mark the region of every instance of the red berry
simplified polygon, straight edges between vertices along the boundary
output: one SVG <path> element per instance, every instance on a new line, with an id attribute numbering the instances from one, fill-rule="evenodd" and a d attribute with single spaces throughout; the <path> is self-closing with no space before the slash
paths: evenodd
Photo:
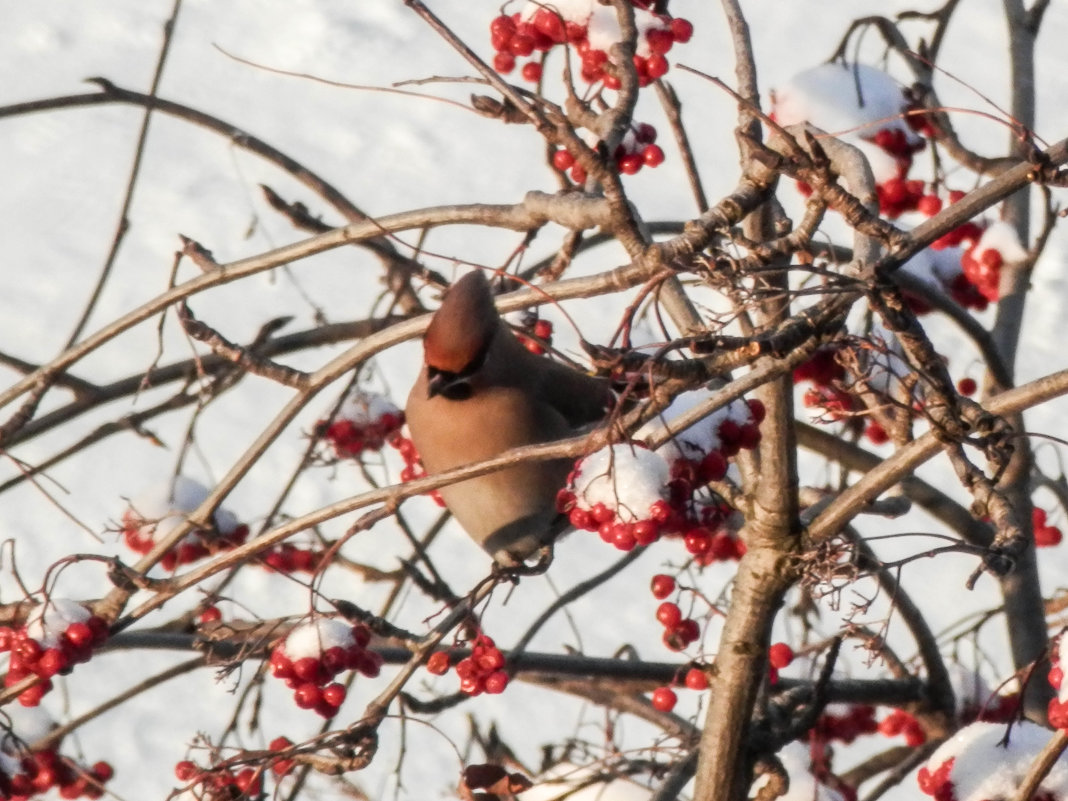
<path id="1" fill-rule="evenodd" d="M 678 624 L 674 629 L 676 634 L 687 644 L 695 642 L 700 636 L 700 628 L 696 621 L 692 619 L 685 619 Z"/>
<path id="2" fill-rule="evenodd" d="M 574 157 L 566 150 L 560 149 L 553 154 L 552 161 L 553 165 L 557 170 L 564 171 L 568 170 L 574 163 Z"/>
<path id="3" fill-rule="evenodd" d="M 322 689 L 322 700 L 330 706 L 336 709 L 341 706 L 346 697 L 346 690 L 344 686 L 339 683 L 331 683 Z"/>
<path id="4" fill-rule="evenodd" d="M 680 43 L 685 43 L 689 41 L 693 33 L 693 25 L 687 20 L 683 18 L 673 18 L 670 23 L 671 32 L 675 42 Z"/>
<path id="5" fill-rule="evenodd" d="M 182 782 L 187 782 L 192 780 L 197 776 L 199 771 L 194 763 L 188 760 L 183 760 L 176 764 L 174 770 L 176 778 Z"/>
<path id="6" fill-rule="evenodd" d="M 917 204 L 917 211 L 929 217 L 938 213 L 941 209 L 943 204 L 941 199 L 935 195 L 924 195 L 919 200 Z"/>
<path id="7" fill-rule="evenodd" d="M 503 671 L 498 670 L 488 675 L 484 681 L 484 690 L 489 694 L 498 694 L 504 691 L 509 681 L 508 674 Z"/>
<path id="8" fill-rule="evenodd" d="M 92 767 L 90 771 L 94 779 L 100 783 L 105 783 L 113 777 L 114 771 L 111 765 L 105 761 L 97 761 Z"/>
<path id="9" fill-rule="evenodd" d="M 754 422 L 758 424 L 764 421 L 766 414 L 766 408 L 762 401 L 754 398 L 747 401 L 747 407 Z"/>
<path id="10" fill-rule="evenodd" d="M 547 341 L 551 339 L 553 332 L 553 326 L 550 320 L 539 319 L 535 323 L 533 329 L 533 334 L 540 339 Z"/>
<path id="11" fill-rule="evenodd" d="M 535 14 L 533 21 L 533 26 L 553 43 L 563 43 L 567 41 L 567 32 L 564 21 L 558 13 L 546 7 L 541 7 Z"/>
<path id="12" fill-rule="evenodd" d="M 439 651 L 432 654 L 427 661 L 426 665 L 427 669 L 431 674 L 438 675 L 443 675 L 448 671 L 450 662 L 448 653 L 444 651 Z"/>
<path id="13" fill-rule="evenodd" d="M 699 691 L 707 689 L 708 685 L 708 679 L 706 673 L 698 668 L 691 668 L 686 674 L 684 682 L 687 688 Z"/>
<path id="14" fill-rule="evenodd" d="M 772 645 L 769 649 L 768 656 L 770 664 L 777 669 L 781 669 L 786 667 L 791 664 L 795 656 L 791 647 L 785 643 L 780 642 Z"/>
<path id="15" fill-rule="evenodd" d="M 73 623 L 68 626 L 63 634 L 65 639 L 70 641 L 70 644 L 79 647 L 93 643 L 93 629 L 90 628 L 88 623 Z"/>
<path id="16" fill-rule="evenodd" d="M 305 682 L 297 687 L 294 693 L 294 699 L 298 707 L 305 709 L 312 709 L 318 706 L 323 700 L 322 693 L 319 687 L 315 684 L 311 682 Z"/>
<path id="17" fill-rule="evenodd" d="M 500 15 L 492 20 L 490 24 L 490 30 L 491 34 L 495 34 L 511 36 L 516 30 L 515 22 L 509 15 Z"/>
<path id="18" fill-rule="evenodd" d="M 34 671 L 42 677 L 49 678 L 59 673 L 65 668 L 69 666 L 70 661 L 65 653 L 60 648 L 48 648 L 41 656 L 37 662 Z"/>
<path id="19" fill-rule="evenodd" d="M 252 768 L 245 768 L 238 773 L 234 780 L 234 784 L 245 796 L 252 797 L 259 795 L 261 788 L 261 782 L 256 770 Z"/>
<path id="20" fill-rule="evenodd" d="M 527 63 L 522 67 L 521 74 L 524 80 L 532 83 L 536 83 L 542 78 L 542 66 L 540 62 L 532 61 Z"/>
<path id="21" fill-rule="evenodd" d="M 666 601 L 660 604 L 656 612 L 656 618 L 665 628 L 672 629 L 676 628 L 682 619 L 681 611 L 677 604 Z"/>
<path id="22" fill-rule="evenodd" d="M 674 42 L 672 32 L 668 29 L 654 29 L 646 31 L 646 41 L 652 54 L 662 55 L 667 53 L 671 48 Z"/>
<path id="23" fill-rule="evenodd" d="M 977 384 L 975 380 L 969 377 L 964 377 L 958 381 L 957 387 L 958 391 L 961 395 L 970 396 L 974 394 L 977 390 Z"/>
<path id="24" fill-rule="evenodd" d="M 651 591 L 654 597 L 659 600 L 663 600 L 674 592 L 676 587 L 676 583 L 674 578 L 665 574 L 658 574 L 653 576 L 651 583 Z"/>
<path id="25" fill-rule="evenodd" d="M 517 57 L 526 57 L 531 56 L 535 48 L 535 42 L 533 37 L 522 34 L 518 34 L 510 40 L 508 52 Z"/>
<path id="26" fill-rule="evenodd" d="M 677 702 L 677 696 L 675 692 L 667 687 L 660 687 L 653 691 L 651 699 L 652 706 L 659 711 L 664 712 L 670 712 L 675 706 Z"/>
<path id="27" fill-rule="evenodd" d="M 632 524 L 632 534 L 637 544 L 643 546 L 651 544 L 659 539 L 659 526 L 655 521 L 649 520 L 641 520 Z"/>
<path id="28" fill-rule="evenodd" d="M 620 172 L 629 175 L 633 175 L 640 171 L 643 163 L 641 154 L 632 153 L 624 156 L 618 160 L 618 167 Z"/>
<path id="29" fill-rule="evenodd" d="M 18 696 L 19 703 L 25 707 L 35 707 L 39 705 L 44 696 L 52 687 L 50 679 L 43 679 L 37 684 L 21 692 Z"/>
<path id="30" fill-rule="evenodd" d="M 669 68 L 669 63 L 663 55 L 657 54 L 653 54 L 646 62 L 645 74 L 649 80 L 657 80 L 668 72 Z"/>
<path id="31" fill-rule="evenodd" d="M 515 58 L 513 54 L 507 51 L 503 51 L 498 53 L 494 56 L 493 63 L 493 67 L 498 73 L 507 74 L 511 72 L 515 66 Z"/>
<path id="32" fill-rule="evenodd" d="M 297 678 L 307 682 L 316 682 L 322 677 L 322 666 L 319 659 L 312 657 L 303 657 L 294 661 L 292 667 L 293 673 Z"/>
<path id="33" fill-rule="evenodd" d="M 651 167 L 656 167 L 663 163 L 665 156 L 662 149 L 658 145 L 652 144 L 647 144 L 641 151 L 642 158 L 645 164 Z"/>
<path id="34" fill-rule="evenodd" d="M 221 611 L 215 606 L 209 606 L 202 611 L 199 616 L 199 621 L 202 623 L 208 623 L 215 622 L 221 619 Z"/>
<path id="35" fill-rule="evenodd" d="M 594 521 L 601 524 L 613 521 L 615 517 L 615 511 L 607 507 L 604 503 L 598 502 L 590 509 L 590 513 Z"/>

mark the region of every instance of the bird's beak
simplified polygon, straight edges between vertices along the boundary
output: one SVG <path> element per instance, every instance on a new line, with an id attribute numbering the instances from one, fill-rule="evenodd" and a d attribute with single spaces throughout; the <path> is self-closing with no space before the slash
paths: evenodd
<path id="1" fill-rule="evenodd" d="M 435 372 L 428 376 L 427 388 L 428 388 L 427 394 L 428 400 L 442 393 L 449 383 L 449 377 L 439 372 Z"/>

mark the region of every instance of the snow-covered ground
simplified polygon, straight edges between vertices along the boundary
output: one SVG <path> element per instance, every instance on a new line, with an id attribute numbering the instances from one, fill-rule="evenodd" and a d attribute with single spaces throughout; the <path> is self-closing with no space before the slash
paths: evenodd
<path id="1" fill-rule="evenodd" d="M 525 125 L 504 126 L 436 98 L 466 102 L 471 86 L 440 81 L 404 87 L 422 97 L 373 91 L 400 81 L 471 75 L 471 68 L 401 1 L 185 0 L 158 94 L 219 117 L 264 140 L 329 180 L 370 216 L 447 203 L 516 203 L 528 189 L 554 189 L 537 135 Z M 0 119 L 0 228 L 5 262 L 0 271 L 0 352 L 43 364 L 61 351 L 104 261 L 117 221 L 142 113 L 135 106 L 105 105 Z M 336 225 L 343 219 L 294 179 L 226 139 L 160 113 L 153 118 L 123 246 L 87 333 L 166 289 L 180 234 L 194 238 L 224 263 L 305 238 L 262 201 L 261 182 Z M 14 563 L 32 591 L 58 555 L 74 552 L 120 554 L 116 530 L 127 501 L 172 472 L 189 418 L 184 412 L 148 424 L 164 447 L 127 431 L 51 469 L 39 489 L 25 483 L 0 500 L 0 537 L 14 541 Z M 4 3 L 0 32 L 0 105 L 92 91 L 83 79 L 99 76 L 143 92 L 150 84 L 171 2 L 164 0 Z M 102 716 L 75 736 L 89 761 L 107 758 L 117 769 L 111 788 L 123 798 L 160 798 L 173 786 L 172 769 L 199 730 L 214 735 L 226 725 L 239 675 L 216 680 L 204 670 L 154 689 L 126 709 Z M 288 330 L 367 316 L 379 302 L 378 262 L 360 249 L 340 249 L 194 297 L 192 311 L 235 341 L 248 341 L 268 319 L 292 314 Z M 829 57 L 851 17 L 913 8 L 911 2 L 746 1 L 764 91 Z M 545 628 L 530 647 L 557 652 L 566 645 L 607 656 L 624 643 L 639 643 L 643 658 L 665 659 L 646 586 L 656 566 L 677 553 L 654 551 L 609 586 L 610 610 L 579 606 L 573 630 L 563 616 Z M 955 73 L 938 86 L 946 105 L 991 110 L 976 90 L 1004 108 L 1008 95 L 1000 2 L 977 0 L 959 12 L 946 43 L 944 61 Z M 407 760 L 395 775 L 400 723 L 385 724 L 382 753 L 370 771 L 350 777 L 373 797 L 448 797 L 462 763 L 446 739 L 462 740 L 465 722 L 458 716 L 438 730 L 415 723 L 405 727 Z M 253 378 L 215 403 L 196 427 L 200 448 L 187 455 L 185 472 L 208 484 L 224 474 L 291 394 L 266 380 Z M 674 68 L 667 78 L 677 89 L 710 198 L 731 189 L 738 175 L 731 99 L 697 76 Z M 564 541 L 548 580 L 524 581 L 511 597 L 494 596 L 483 625 L 503 645 L 560 592 L 601 569 L 617 555 L 591 535 L 577 534 Z M 1068 289 L 1062 272 L 1066 241 L 1057 235 L 1035 273 L 1018 370 L 1021 382 L 1068 365 L 1059 336 Z M 596 741 L 599 715 L 571 707 L 565 720 L 547 715 L 538 690 L 515 682 L 504 696 L 472 703 L 481 719 L 497 718 L 504 738 L 536 764 L 538 742 L 574 730 Z M 137 680 L 187 658 L 189 654 L 117 652 L 96 656 L 46 701 L 56 716 L 82 713 Z M 342 392 L 340 385 L 319 396 L 226 501 L 226 507 L 252 526 L 293 470 L 312 426 Z M 969 596 L 962 584 L 974 561 L 951 557 L 909 567 L 903 581 L 945 613 L 936 628 L 997 603 L 988 578 Z M 1068 36 L 1068 6 L 1053 3 L 1039 45 L 1039 135 L 1053 142 L 1068 132 L 1060 43 Z M 672 11 L 695 22 L 694 40 L 672 52 L 672 59 L 729 81 L 734 72 L 728 37 L 719 10 L 690 0 L 673 0 Z M 626 180 L 641 213 L 649 220 L 681 220 L 695 213 L 677 157 Z M 143 324 L 77 365 L 74 374 L 101 384 L 147 370 L 160 343 L 154 321 Z M 432 231 L 424 243 L 435 268 L 451 275 L 454 257 L 497 265 L 521 240 L 514 234 L 454 227 Z M 308 607 L 308 591 L 260 573 L 226 589 L 252 608 L 226 607 L 228 614 L 269 616 Z M 298 484 L 284 511 L 298 515 L 360 491 L 360 477 L 353 467 L 318 471 Z M 240 733 L 246 745 L 258 747 L 281 733 L 296 741 L 315 733 L 317 717 L 291 709 L 285 689 L 268 681 L 263 740 Z M 434 547 L 454 589 L 467 589 L 486 573 L 487 559 L 461 533 L 449 529 Z M 409 342 L 378 361 L 371 385 L 401 404 L 419 364 L 418 344 Z M 434 2 L 431 7 L 484 56 L 491 55 L 486 27 L 496 6 Z M 374 529 L 347 545 L 347 555 L 393 569 L 400 542 L 395 531 Z M 96 597 L 108 588 L 100 566 L 83 562 L 50 577 L 60 595 Z M 324 581 L 322 592 L 374 608 L 384 591 L 345 574 Z M 146 389 L 134 404 L 125 399 L 77 423 L 83 431 L 164 399 L 168 390 Z M 966 126 L 966 142 L 985 153 L 1001 152 L 1005 127 L 978 119 Z M 69 443 L 72 433 L 62 427 L 16 452 L 30 465 Z M 171 316 L 163 328 L 163 364 L 188 357 L 192 350 Z M 1029 430 L 1063 436 L 1064 402 L 1029 415 Z M 583 335 L 594 342 L 615 328 L 612 315 L 586 312 L 578 316 Z M 1047 588 L 1063 582 L 1066 559 L 1052 550 L 1042 554 Z M 344 708 L 355 716 L 379 686 L 361 677 Z M 21 598 L 5 551 L 0 602 Z M 431 609 L 409 598 L 399 616 L 413 629 Z M 637 117 L 667 129 L 653 97 L 643 97 Z M 318 367 L 335 351 L 325 349 L 289 359 L 298 368 Z M 1003 673 L 999 631 L 982 643 L 993 650 L 990 680 Z M 886 533 L 926 529 L 922 514 L 888 525 Z M 433 505 L 419 498 L 404 508 L 417 521 L 431 519 Z M 927 467 L 922 474 L 962 499 L 942 468 Z M 703 583 L 713 595 L 724 587 L 730 571 L 713 569 Z M 648 741 L 648 730 L 628 721 L 621 736 L 629 743 Z M 889 556 L 919 550 L 913 539 L 886 543 Z M 607 251 L 582 269 L 614 265 L 623 254 Z M 951 330 L 942 341 L 948 353 L 970 352 Z M 279 73 L 267 67 L 365 87 L 348 88 Z M 554 240 L 544 233 L 532 248 L 537 257 L 551 251 Z M 1041 446 L 1038 455 L 1048 467 L 1057 463 L 1053 447 Z M 684 715 L 696 708 L 696 693 L 681 694 Z M 163 618 L 197 601 L 191 597 L 162 610 Z M 0 481 L 18 472 L 9 460 L 0 466 Z M 879 52 L 870 33 L 864 50 L 875 61 Z M 103 538 L 101 543 L 71 521 L 71 515 Z M 52 392 L 42 412 L 67 398 Z M 4 387 L 17 375 L 0 367 Z M 186 261 L 178 280 L 196 274 Z M 910 783 L 895 798 L 915 797 Z M 565 322 L 552 317 L 567 344 Z M 451 677 L 432 686 L 452 690 Z"/>

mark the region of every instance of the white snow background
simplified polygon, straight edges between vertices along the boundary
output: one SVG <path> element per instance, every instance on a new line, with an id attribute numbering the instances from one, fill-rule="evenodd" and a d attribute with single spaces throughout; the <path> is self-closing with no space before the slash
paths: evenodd
<path id="1" fill-rule="evenodd" d="M 325 85 L 241 64 L 222 50 L 264 65 L 350 83 L 383 86 L 402 80 L 472 74 L 471 68 L 400 0 L 184 2 L 159 93 L 234 123 L 326 177 L 371 216 L 453 202 L 513 203 L 529 189 L 553 189 L 540 140 L 526 125 L 506 126 L 433 100 Z M 0 119 L 0 350 L 34 363 L 44 363 L 60 351 L 99 273 L 115 228 L 143 110 L 114 104 Z M 123 247 L 87 333 L 165 290 L 179 233 L 195 238 L 224 263 L 306 237 L 264 204 L 256 184 L 263 182 L 336 225 L 342 220 L 292 178 L 212 133 L 155 113 Z M 0 105 L 91 90 L 82 79 L 100 75 L 125 88 L 148 90 L 171 0 L 44 0 L 26 4 L 6 0 L 0 8 Z M 112 530 L 128 498 L 170 474 L 188 419 L 186 411 L 148 425 L 168 447 L 155 447 L 131 433 L 118 435 L 51 469 L 45 485 L 71 514 L 104 537 L 100 545 L 28 483 L 5 495 L 0 503 L 0 538 L 15 540 L 18 569 L 34 589 L 58 556 L 73 552 L 126 555 Z M 216 734 L 226 725 L 241 673 L 216 682 L 208 669 L 153 690 L 84 727 L 65 747 L 113 763 L 117 773 L 108 788 L 123 798 L 161 798 L 175 785 L 172 769 L 198 731 Z M 268 275 L 261 275 L 191 298 L 193 312 L 234 341 L 246 341 L 272 316 L 297 315 L 287 332 L 310 327 L 317 307 L 333 322 L 369 315 L 379 291 L 377 262 L 359 249 L 337 249 Z M 745 1 L 765 100 L 769 89 L 830 56 L 852 17 L 915 8 L 911 2 Z M 631 641 L 646 659 L 665 659 L 647 580 L 679 547 L 657 546 L 572 616 L 581 636 L 559 615 L 530 646 L 558 653 L 566 645 L 600 657 Z M 381 751 L 370 770 L 349 776 L 373 798 L 449 798 L 463 762 L 448 741 L 462 742 L 466 723 L 456 714 L 439 729 L 407 724 L 406 759 L 396 773 L 400 725 L 384 724 Z M 975 0 L 956 13 L 942 58 L 960 82 L 939 80 L 945 104 L 991 111 L 967 83 L 1005 107 L 1008 102 L 1004 23 L 998 0 Z M 215 403 L 196 429 L 203 450 L 189 454 L 185 471 L 206 484 L 224 474 L 291 394 L 271 382 L 253 377 Z M 503 737 L 534 765 L 539 743 L 577 733 L 597 742 L 602 717 L 575 704 L 539 703 L 542 691 L 514 682 L 500 698 L 479 697 L 466 706 L 482 720 L 497 719 Z M 730 190 L 738 176 L 733 103 L 706 81 L 673 67 L 666 79 L 677 88 L 710 199 Z M 484 623 L 503 648 L 561 591 L 601 570 L 619 555 L 592 535 L 566 538 L 547 580 L 525 580 L 511 598 L 496 595 Z M 1019 383 L 1063 367 L 1064 237 L 1058 233 L 1035 272 L 1018 367 Z M 44 703 L 56 717 L 80 714 L 128 686 L 191 655 L 112 651 L 78 667 Z M 341 385 L 323 392 L 227 499 L 226 507 L 253 526 L 298 461 L 306 433 L 343 390 Z M 909 566 L 902 581 L 936 615 L 934 630 L 998 603 L 992 580 L 984 577 L 973 594 L 962 586 L 975 560 L 952 556 Z M 1063 43 L 1068 33 L 1068 6 L 1054 2 L 1046 15 L 1038 52 L 1038 133 L 1051 142 L 1068 132 Z M 731 81 L 732 55 L 721 12 L 693 0 L 674 0 L 671 12 L 694 21 L 695 37 L 668 58 Z M 665 145 L 667 163 L 625 180 L 641 213 L 649 220 L 685 219 L 695 213 L 676 154 Z M 72 372 L 100 384 L 144 371 L 157 353 L 154 319 L 79 363 Z M 246 576 L 226 590 L 251 608 L 223 604 L 228 616 L 273 615 L 308 607 L 308 592 L 266 573 Z M 520 239 L 512 233 L 446 227 L 429 234 L 427 250 L 496 265 Z M 250 748 L 284 733 L 296 742 L 315 733 L 320 719 L 292 707 L 284 688 L 268 680 L 263 740 L 241 733 Z M 335 475 L 325 469 L 300 482 L 285 511 L 297 515 L 360 491 L 358 471 L 344 466 Z M 489 560 L 456 529 L 434 546 L 454 588 L 467 589 L 486 573 Z M 434 2 L 431 7 L 485 57 L 492 56 L 487 29 L 495 4 Z M 377 360 L 377 385 L 401 405 L 419 365 L 418 343 L 410 343 Z M 83 562 L 52 576 L 59 595 L 96 598 L 108 589 L 101 566 Z M 392 570 L 400 543 L 389 526 L 380 526 L 351 542 L 348 554 Z M 325 581 L 323 592 L 374 609 L 383 590 L 344 573 Z M 967 144 L 987 154 L 1004 152 L 1006 129 L 978 118 L 963 125 Z M 1009 665 L 997 623 L 984 628 L 982 668 L 994 685 Z M 595 342 L 613 328 L 618 299 L 606 306 L 582 306 L 582 334 Z M 77 424 L 80 432 L 162 399 L 169 388 L 92 413 Z M 32 465 L 66 444 L 73 435 L 64 426 L 16 452 Z M 1064 436 L 1064 402 L 1028 414 L 1029 430 Z M 384 683 L 358 678 L 338 720 L 355 717 Z M 917 512 L 902 520 L 866 525 L 868 534 L 930 530 L 930 521 Z M 1062 582 L 1068 565 L 1060 549 L 1040 554 L 1046 590 Z M 168 316 L 162 364 L 189 357 L 191 348 Z M 406 88 L 464 102 L 471 87 L 441 83 Z M 965 371 L 971 346 L 951 329 L 940 342 Z M 926 541 L 906 538 L 876 544 L 890 559 L 923 549 Z M 649 744 L 649 728 L 625 719 L 619 738 L 630 746 Z M 963 501 L 945 465 L 928 465 L 922 474 Z M 668 130 L 650 89 L 636 117 Z M 400 622 L 414 629 L 432 609 L 410 598 Z M 5 552 L 0 601 L 20 599 Z M 323 349 L 284 361 L 312 369 L 337 351 Z M 418 522 L 434 513 L 429 502 L 419 498 L 404 507 Z M 701 585 L 722 588 L 730 569 L 713 565 Z M 197 600 L 181 597 L 146 625 L 168 619 Z M 603 269 L 623 257 L 607 249 L 582 269 Z M 679 713 L 693 714 L 698 694 L 681 690 Z M 912 778 L 886 798 L 919 797 Z M 454 690 L 455 676 L 425 681 L 440 693 Z M 573 343 L 563 318 L 550 313 L 561 341 Z M 892 624 L 889 637 L 909 655 L 909 640 Z M 1038 446 L 1045 466 L 1057 463 L 1051 446 Z M 533 247 L 539 257 L 553 246 L 545 233 Z M 880 52 L 869 33 L 864 54 L 874 61 Z M 0 481 L 17 473 L 9 460 L 0 466 Z M 67 397 L 54 390 L 41 411 Z M 4 384 L 18 376 L 0 367 Z M 860 653 L 852 669 L 865 676 Z M 195 275 L 185 263 L 178 280 Z M 328 528 L 339 534 L 351 518 Z M 431 265 L 449 274 L 448 260 Z"/>

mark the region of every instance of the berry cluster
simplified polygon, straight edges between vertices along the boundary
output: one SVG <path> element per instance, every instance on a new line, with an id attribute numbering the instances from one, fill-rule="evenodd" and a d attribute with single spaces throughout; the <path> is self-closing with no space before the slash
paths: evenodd
<path id="1" fill-rule="evenodd" d="M 364 451 L 377 452 L 404 423 L 404 413 L 383 396 L 353 388 L 346 397 L 331 420 L 321 420 L 316 423 L 315 433 L 329 442 L 338 458 L 359 458 Z"/>
<path id="2" fill-rule="evenodd" d="M 1045 510 L 1038 507 L 1034 507 L 1032 513 L 1032 521 L 1035 543 L 1037 547 L 1048 547 L 1058 545 L 1062 540 L 1063 536 L 1061 531 L 1058 527 L 1047 524 L 1047 514 Z"/>
<path id="3" fill-rule="evenodd" d="M 400 476 L 401 481 L 406 482 L 427 476 L 427 474 L 421 463 L 416 447 L 410 438 L 404 436 L 399 432 L 395 432 L 388 441 L 389 445 L 398 451 L 405 463 L 405 467 L 401 469 Z M 438 490 L 431 490 L 428 494 L 438 506 L 445 508 L 445 503 Z"/>
<path id="4" fill-rule="evenodd" d="M 862 428 L 864 436 L 875 445 L 881 445 L 889 440 L 888 434 L 879 423 L 871 419 L 865 421 L 863 404 L 844 387 L 847 377 L 846 369 L 836 358 L 837 347 L 818 348 L 809 360 L 796 368 L 793 373 L 794 385 L 810 380 L 813 385 L 802 394 L 802 403 L 806 408 L 818 410 L 820 414 L 819 422 L 842 422 L 860 432 Z"/>
<path id="5" fill-rule="evenodd" d="M 236 773 L 229 768 L 219 767 L 208 770 L 202 770 L 191 760 L 184 760 L 177 763 L 174 770 L 176 778 L 181 782 L 193 785 L 196 789 L 196 798 L 206 801 L 228 801 L 237 797 L 254 798 L 262 794 L 262 782 L 260 772 L 253 768 L 244 768 Z"/>
<path id="6" fill-rule="evenodd" d="M 460 691 L 468 695 L 477 696 L 484 692 L 490 694 L 498 694 L 504 691 L 509 681 L 509 675 L 504 671 L 505 661 L 503 655 L 489 636 L 479 633 L 473 641 L 470 655 L 460 660 L 455 667 L 455 671 L 460 681 Z M 438 664 L 431 672 L 439 669 L 440 659 Z M 439 655 L 434 653 L 431 660 Z M 428 670 L 433 667 L 428 662 Z M 448 663 L 446 654 L 446 670 Z"/>
<path id="7" fill-rule="evenodd" d="M 602 82 L 607 89 L 618 89 L 621 83 L 618 67 L 610 62 L 607 50 L 621 38 L 614 9 L 592 2 L 573 1 L 554 5 L 530 2 L 517 14 L 496 16 L 490 23 L 491 44 L 496 52 L 492 64 L 499 73 L 508 74 L 514 70 L 518 59 L 546 53 L 558 45 L 573 47 L 581 62 L 580 74 L 587 83 Z M 686 43 L 693 35 L 693 25 L 685 19 L 653 14 L 641 0 L 633 0 L 638 39 L 633 62 L 640 86 L 645 86 L 666 74 L 669 68 L 666 55 L 676 43 Z M 521 74 L 525 80 L 535 83 L 542 79 L 541 55 L 521 66 Z"/>
<path id="8" fill-rule="evenodd" d="M 662 149 L 656 144 L 657 132 L 653 125 L 646 123 L 641 123 L 628 128 L 613 154 L 613 166 L 618 173 L 632 175 L 638 172 L 645 166 L 656 168 L 665 161 L 665 155 Z M 585 183 L 587 174 L 581 165 L 577 163 L 571 153 L 563 148 L 553 153 L 552 162 L 554 167 L 562 172 L 568 171 L 573 181 L 580 185 Z"/>
<path id="9" fill-rule="evenodd" d="M 271 764 L 271 770 L 277 776 L 281 777 L 286 775 L 292 771 L 296 764 L 295 760 L 291 758 L 289 759 L 276 759 Z M 287 737 L 281 736 L 272 740 L 269 744 L 269 749 L 274 752 L 282 752 L 287 750 L 293 746 L 293 742 Z"/>
<path id="10" fill-rule="evenodd" d="M 100 799 L 104 793 L 104 784 L 112 778 L 113 770 L 110 764 L 104 761 L 97 762 L 90 768 L 86 769 L 63 757 L 54 748 L 29 753 L 18 759 L 5 753 L 0 753 L 4 758 L 0 763 L 0 798 L 16 801 L 25 801 L 33 796 L 43 795 L 52 789 L 56 789 L 61 799 Z"/>
<path id="11" fill-rule="evenodd" d="M 700 638 L 700 626 L 694 618 L 684 618 L 681 610 L 677 603 L 669 601 L 664 601 L 657 607 L 656 618 L 664 627 L 662 638 L 663 643 L 671 651 L 681 651 Z"/>
<path id="12" fill-rule="evenodd" d="M 260 558 L 265 567 L 271 571 L 288 574 L 300 572 L 316 574 L 322 566 L 326 555 L 325 551 L 309 548 L 300 548 L 289 543 L 283 543 L 261 554 Z"/>
<path id="13" fill-rule="evenodd" d="M 1000 271 L 1003 264 L 1003 258 L 1000 252 L 994 248 L 979 250 L 979 244 L 977 243 L 962 253 L 961 264 L 963 274 L 985 299 L 990 302 L 996 302 L 999 298 Z"/>
<path id="14" fill-rule="evenodd" d="M 557 497 L 557 509 L 568 516 L 574 528 L 597 532 L 604 541 L 625 552 L 655 542 L 663 535 L 680 536 L 686 548 L 700 565 L 740 558 L 745 548 L 725 527 L 732 510 L 720 501 L 697 502 L 697 495 L 708 482 L 723 479 L 727 470 L 727 460 L 743 448 L 754 448 L 760 441 L 759 425 L 764 416 L 764 406 L 758 401 L 729 403 L 673 439 L 662 451 L 654 453 L 640 443 L 619 444 L 596 452 L 580 461 Z"/>
<path id="15" fill-rule="evenodd" d="M 857 737 L 878 732 L 878 724 L 875 718 L 875 710 L 873 706 L 864 704 L 853 704 L 844 708 L 840 714 L 826 711 L 821 715 L 810 733 L 810 739 L 823 743 L 836 741 L 846 744 L 852 743 Z"/>
<path id="16" fill-rule="evenodd" d="M 671 686 L 662 686 L 655 689 L 650 698 L 651 705 L 657 710 L 663 712 L 672 712 L 679 698 Z M 684 678 L 683 683 L 686 688 L 697 691 L 702 691 L 708 689 L 708 680 L 707 675 L 701 668 L 693 667 L 688 670 Z"/>
<path id="17" fill-rule="evenodd" d="M 893 709 L 888 716 L 879 722 L 877 730 L 881 734 L 887 737 L 904 736 L 905 744 L 910 747 L 917 747 L 927 741 L 927 736 L 918 720 L 906 711 L 899 709 Z"/>
<path id="18" fill-rule="evenodd" d="M 907 134 L 905 130 L 895 125 L 880 128 L 868 140 L 894 159 L 898 174 L 876 185 L 876 189 L 881 213 L 888 218 L 893 219 L 907 212 L 920 210 L 921 204 L 931 209 L 932 203 L 931 196 L 924 195 L 924 181 L 906 178 L 911 168 L 914 154 L 924 149 L 926 143 L 925 139 Z"/>
<path id="19" fill-rule="evenodd" d="M 122 518 L 122 535 L 127 546 L 136 553 L 145 554 L 152 550 L 158 540 L 163 539 L 184 521 L 209 495 L 208 489 L 194 480 L 179 475 L 173 482 L 152 488 L 130 503 Z M 207 556 L 240 546 L 248 537 L 249 529 L 227 510 L 218 508 L 213 517 L 214 529 L 194 529 L 163 555 L 160 564 L 165 570 L 172 571 L 179 566 L 192 563 Z"/>
<path id="20" fill-rule="evenodd" d="M 383 660 L 378 653 L 366 649 L 371 637 L 370 631 L 362 624 L 351 626 L 340 620 L 329 618 L 320 618 L 295 628 L 271 653 L 270 662 L 273 675 L 285 681 L 288 687 L 294 690 L 294 699 L 299 708 L 313 710 L 324 718 L 332 718 L 345 699 L 346 692 L 344 686 L 331 680 L 344 670 L 354 670 L 370 678 L 378 677 Z"/>
<path id="21" fill-rule="evenodd" d="M 10 652 L 7 672 L 4 678 L 4 687 L 11 687 L 31 676 L 38 676 L 41 680 L 18 695 L 19 703 L 27 707 L 37 706 L 43 697 L 52 687 L 51 678 L 56 675 L 70 673 L 74 665 L 89 661 L 93 648 L 102 644 L 108 636 L 108 624 L 77 602 L 64 599 L 51 599 L 32 612 L 25 626 L 14 628 L 0 627 L 0 652 Z"/>
<path id="22" fill-rule="evenodd" d="M 546 353 L 546 347 L 552 345 L 553 325 L 551 321 L 537 317 L 532 313 L 525 313 L 516 334 L 517 338 L 525 348 L 535 355 L 542 355 Z M 566 150 L 558 152 L 566 154 Z"/>
<path id="23" fill-rule="evenodd" d="M 1065 647 L 1066 638 L 1062 635 L 1056 642 L 1050 656 L 1051 667 L 1047 675 L 1049 683 L 1057 692 L 1057 696 L 1050 700 L 1047 712 L 1050 725 L 1061 730 L 1068 731 L 1068 691 L 1068 687 L 1063 687 L 1064 672 L 1062 662 L 1068 647 Z"/>

